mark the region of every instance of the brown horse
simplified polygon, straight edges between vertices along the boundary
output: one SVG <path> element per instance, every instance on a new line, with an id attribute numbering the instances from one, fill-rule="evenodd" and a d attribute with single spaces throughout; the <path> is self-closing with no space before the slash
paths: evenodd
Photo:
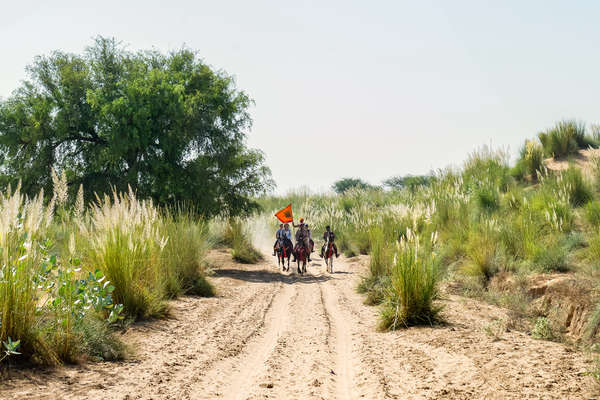
<path id="1" fill-rule="evenodd" d="M 302 275 L 304 272 L 305 274 L 307 270 L 306 268 L 308 257 L 308 253 L 306 248 L 302 245 L 298 246 L 295 252 L 295 255 L 298 267 L 297 269 L 298 273 Z"/>
<path id="2" fill-rule="evenodd" d="M 291 242 L 292 241 L 279 239 L 277 242 L 276 251 L 278 262 L 278 266 L 281 266 L 283 271 L 289 271 L 290 261 L 291 256 L 293 251 L 293 246 Z M 285 261 L 287 258 L 287 268 Z"/>
<path id="3" fill-rule="evenodd" d="M 332 241 L 327 240 L 326 244 L 325 245 L 324 257 L 328 272 L 333 273 L 333 257 L 335 253 L 334 252 L 334 242 Z"/>

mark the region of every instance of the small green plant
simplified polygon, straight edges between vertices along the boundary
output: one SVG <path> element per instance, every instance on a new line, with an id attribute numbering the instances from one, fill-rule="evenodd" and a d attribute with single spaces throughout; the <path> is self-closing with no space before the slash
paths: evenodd
<path id="1" fill-rule="evenodd" d="M 561 237 L 555 236 L 550 236 L 542 240 L 538 241 L 530 260 L 532 269 L 541 272 L 564 272 L 569 269 L 568 260 L 568 249 L 567 244 Z"/>
<path id="2" fill-rule="evenodd" d="M 498 319 L 500 320 L 495 320 L 484 325 L 483 328 L 484 332 L 494 341 L 498 341 L 502 339 L 503 333 L 505 333 L 507 329 L 507 322 L 503 319 Z"/>
<path id="3" fill-rule="evenodd" d="M 588 341 L 595 337 L 600 327 L 600 303 L 597 303 L 588 320 L 585 330 L 585 337 Z"/>
<path id="4" fill-rule="evenodd" d="M 600 383 L 600 358 L 596 357 L 594 360 L 593 364 L 593 368 L 587 371 L 586 375 L 590 376 L 598 383 Z"/>
<path id="5" fill-rule="evenodd" d="M 22 354 L 17 351 L 19 348 L 20 344 L 20 340 L 13 341 L 12 338 L 8 337 L 7 341 L 2 341 L 4 348 L 4 353 L 0 359 L 0 364 L 5 359 L 11 356 L 15 355 L 19 355 Z"/>
<path id="6" fill-rule="evenodd" d="M 531 333 L 535 339 L 548 340 L 553 340 L 554 336 L 549 319 L 545 317 L 539 317 L 536 321 L 533 329 Z"/>

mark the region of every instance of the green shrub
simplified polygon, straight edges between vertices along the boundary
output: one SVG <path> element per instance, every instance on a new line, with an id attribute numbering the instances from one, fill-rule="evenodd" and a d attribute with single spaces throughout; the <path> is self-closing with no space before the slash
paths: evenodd
<path id="1" fill-rule="evenodd" d="M 99 360 L 106 361 L 116 361 L 124 359 L 127 353 L 127 350 L 123 343 L 116 338 L 113 332 L 102 319 L 97 316 L 90 316 L 83 319 L 82 323 L 77 327 L 77 336 L 81 339 L 79 343 L 80 347 L 78 350 L 82 353 L 87 354 Z"/>
<path id="2" fill-rule="evenodd" d="M 573 207 L 577 207 L 585 205 L 588 202 L 593 199 L 593 190 L 590 183 L 584 178 L 580 169 L 571 165 L 567 170 L 563 171 L 561 175 L 562 182 L 562 186 L 568 194 L 570 203 Z"/>
<path id="3" fill-rule="evenodd" d="M 590 158 L 591 171 L 592 169 L 593 183 L 594 189 L 598 192 L 600 192 L 600 156 L 596 155 L 595 155 Z"/>
<path id="4" fill-rule="evenodd" d="M 484 186 L 477 189 L 474 194 L 477 203 L 480 209 L 488 213 L 491 213 L 499 209 L 500 205 L 500 194 L 495 188 L 489 187 Z"/>
<path id="5" fill-rule="evenodd" d="M 544 149 L 541 144 L 533 140 L 527 140 L 522 148 L 520 152 L 520 157 L 517 163 L 517 170 L 520 177 L 528 176 L 533 180 L 537 179 L 538 172 L 542 170 L 544 158 Z"/>
<path id="6" fill-rule="evenodd" d="M 385 329 L 396 329 L 421 324 L 432 324 L 438 320 L 441 308 L 433 303 L 438 295 L 438 266 L 430 249 L 419 249 L 419 238 L 409 235 L 407 240 L 399 245 L 394 257 L 395 262 L 392 266 L 389 285 L 386 291 L 385 298 L 382 310 L 380 328 Z"/>
<path id="7" fill-rule="evenodd" d="M 393 261 L 393 252 L 391 248 L 392 244 L 381 227 L 372 227 L 369 231 L 369 238 L 371 250 L 371 254 L 369 262 L 369 275 L 362 279 L 358 287 L 359 292 L 367 294 L 366 303 L 372 305 L 382 303 L 385 291 L 389 281 L 388 277 Z"/>
<path id="8" fill-rule="evenodd" d="M 585 145 L 585 127 L 575 121 L 569 120 L 571 121 L 560 121 L 552 128 L 545 132 L 539 134 L 538 137 L 547 155 L 556 158 L 564 157 L 574 152 Z"/>
<path id="9" fill-rule="evenodd" d="M 589 256 L 594 263 L 600 262 L 600 232 L 596 230 L 588 239 L 588 252 Z"/>
<path id="10" fill-rule="evenodd" d="M 539 317 L 536 321 L 534 327 L 532 331 L 532 335 L 535 339 L 548 340 L 553 340 L 554 336 L 549 319 L 545 317 Z"/>
<path id="11" fill-rule="evenodd" d="M 256 249 L 254 247 L 251 241 L 251 234 L 243 227 L 242 222 L 238 219 L 231 219 L 227 229 L 227 236 L 231 238 L 233 259 L 241 263 L 248 264 L 253 264 L 257 263 L 263 259 L 262 254 Z"/>
<path id="12" fill-rule="evenodd" d="M 585 216 L 587 221 L 592 227 L 596 228 L 600 228 L 600 202 L 596 201 L 591 201 L 586 205 L 585 210 Z"/>
<path id="13" fill-rule="evenodd" d="M 214 287 L 208 281 L 205 276 L 201 275 L 195 280 L 193 285 L 188 292 L 190 294 L 205 297 L 210 297 L 215 296 L 216 293 Z"/>
<path id="14" fill-rule="evenodd" d="M 540 272 L 554 272 L 552 271 L 564 272 L 568 270 L 569 268 L 567 260 L 568 256 L 568 249 L 564 241 L 559 240 L 556 236 L 551 236 L 543 240 L 539 241 L 530 259 L 533 269 Z"/>
<path id="15" fill-rule="evenodd" d="M 511 182 L 511 172 L 508 164 L 509 156 L 507 152 L 503 150 L 493 150 L 485 146 L 470 154 L 464 166 L 462 174 L 463 181 L 466 186 L 472 188 L 476 188 L 485 185 L 497 188 L 503 192 L 507 190 Z"/>
<path id="16" fill-rule="evenodd" d="M 597 303 L 594 308 L 591 314 L 588 318 L 584 334 L 585 340 L 589 340 L 593 339 L 596 335 L 600 326 L 600 303 Z"/>
<path id="17" fill-rule="evenodd" d="M 195 220 L 191 214 L 181 214 L 177 216 L 167 215 L 161 229 L 169 238 L 163 251 L 162 259 L 166 275 L 166 289 L 169 297 L 175 297 L 184 294 L 202 295 L 213 291 L 206 290 L 205 286 L 210 284 L 205 280 L 204 259 L 208 245 L 207 239 L 208 235 L 208 225 L 202 221 Z"/>
<path id="18" fill-rule="evenodd" d="M 473 231 L 470 236 L 466 248 L 466 253 L 467 259 L 462 268 L 463 272 L 471 276 L 477 277 L 486 283 L 498 270 L 498 240 L 492 233 L 489 228 L 486 227 Z"/>
<path id="19" fill-rule="evenodd" d="M 366 295 L 365 304 L 370 305 L 378 305 L 382 303 L 385 299 L 386 293 L 390 285 L 390 279 L 388 275 L 384 275 L 379 277 L 366 277 L 361 280 L 357 288 L 357 291 Z"/>
<path id="20" fill-rule="evenodd" d="M 387 239 L 384 232 L 381 227 L 374 227 L 369 232 L 369 238 L 371 245 L 371 256 L 369 261 L 370 271 L 370 277 L 376 279 L 389 273 L 393 259 L 393 255 L 390 246 L 395 244 L 394 243 L 390 244 L 388 237 Z"/>

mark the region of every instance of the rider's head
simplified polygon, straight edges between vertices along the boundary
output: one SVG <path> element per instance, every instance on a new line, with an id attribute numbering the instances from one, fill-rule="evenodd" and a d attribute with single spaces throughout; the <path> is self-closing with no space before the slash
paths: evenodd
<path id="1" fill-rule="evenodd" d="M 289 225 L 287 222 L 284 226 L 285 229 L 289 229 Z"/>
<path id="2" fill-rule="evenodd" d="M 280 224 L 280 228 L 283 228 L 284 225 L 282 224 Z"/>
<path id="3" fill-rule="evenodd" d="M 304 219 L 302 218 L 300 218 L 300 223 L 303 223 L 304 221 Z"/>
<path id="4" fill-rule="evenodd" d="M 330 231 L 330 227 L 328 224 L 326 227 L 327 232 L 328 231 Z"/>

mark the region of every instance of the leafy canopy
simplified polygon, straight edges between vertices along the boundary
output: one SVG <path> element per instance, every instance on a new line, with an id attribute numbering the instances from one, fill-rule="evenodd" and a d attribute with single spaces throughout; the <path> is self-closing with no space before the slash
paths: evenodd
<path id="1" fill-rule="evenodd" d="M 3 185 L 22 179 L 22 189 L 29 194 L 51 187 L 50 169 L 65 170 L 70 188 L 76 190 L 80 183 L 90 192 L 108 193 L 113 185 L 118 190 L 126 190 L 129 184 L 140 196 L 152 198 L 160 203 L 193 202 L 203 214 L 211 215 L 224 211 L 232 215 L 251 211 L 256 205 L 250 198 L 271 188 L 273 183 L 262 152 L 245 147 L 245 139 L 252 122 L 247 111 L 252 102 L 244 92 L 237 90 L 231 77 L 204 64 L 193 51 L 182 49 L 165 55 L 157 51 L 128 52 L 114 39 L 99 37 L 81 56 L 57 51 L 48 56 L 38 56 L 28 70 L 29 78 L 7 100 L 0 102 L 0 179 Z"/>
<path id="2" fill-rule="evenodd" d="M 336 193 L 341 194 L 352 188 L 360 189 L 364 189 L 373 188 L 373 186 L 362 180 L 358 178 L 343 178 L 333 183 L 332 188 Z"/>
<path id="3" fill-rule="evenodd" d="M 418 188 L 422 186 L 429 186 L 432 182 L 434 178 L 433 175 L 407 175 L 405 176 L 395 176 L 388 179 L 383 182 L 383 185 L 392 189 L 399 190 L 407 187 L 410 191 L 414 191 Z"/>

